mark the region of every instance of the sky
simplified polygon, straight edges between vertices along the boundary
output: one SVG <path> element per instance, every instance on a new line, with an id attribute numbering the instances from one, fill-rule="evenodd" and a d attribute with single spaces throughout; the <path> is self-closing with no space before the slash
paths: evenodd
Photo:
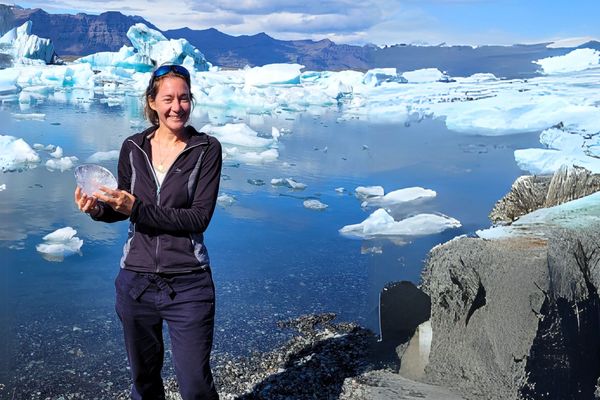
<path id="1" fill-rule="evenodd" d="M 50 13 L 78 13 L 98 14 L 105 11 L 119 11 L 127 15 L 140 15 L 162 30 L 186 27 L 193 29 L 215 28 L 230 35 L 251 35 L 264 32 L 275 38 L 284 40 L 301 39 L 329 39 L 337 43 L 389 45 L 403 43 L 438 45 L 442 43 L 471 45 L 539 43 L 578 37 L 600 38 L 600 25 L 597 21 L 600 11 L 600 0 L 350 0 L 101 0 L 33 0 L 15 3 L 26 8 L 41 8 Z"/>

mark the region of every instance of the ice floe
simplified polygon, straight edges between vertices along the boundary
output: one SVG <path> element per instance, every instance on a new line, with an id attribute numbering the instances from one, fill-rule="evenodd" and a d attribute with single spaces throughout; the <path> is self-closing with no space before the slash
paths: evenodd
<path id="1" fill-rule="evenodd" d="M 303 206 L 308 209 L 319 211 L 325 210 L 328 206 L 328 205 L 316 199 L 308 199 L 303 201 Z"/>
<path id="2" fill-rule="evenodd" d="M 6 190 L 6 184 L 1 184 L 0 187 L 0 191 L 2 191 Z"/>
<path id="3" fill-rule="evenodd" d="M 28 21 L 19 26 L 12 29 L 3 35 L 0 39 L 0 43 L 7 47 L 15 63 L 30 64 L 50 64 L 58 61 L 53 44 L 49 39 L 41 38 L 36 35 L 31 34 L 32 22 Z"/>
<path id="4" fill-rule="evenodd" d="M 273 178 L 270 182 L 272 186 L 283 186 L 296 190 L 304 190 L 307 186 L 306 184 L 299 182 L 298 182 L 291 178 Z"/>
<path id="5" fill-rule="evenodd" d="M 366 199 L 372 197 L 379 197 L 384 196 L 384 188 L 381 186 L 371 186 L 363 187 L 365 186 L 360 186 L 355 188 L 355 195 L 360 199 Z"/>
<path id="6" fill-rule="evenodd" d="M 48 170 L 55 171 L 60 171 L 62 172 L 70 169 L 74 167 L 76 162 L 78 161 L 78 158 L 74 156 L 68 156 L 57 159 L 50 159 L 46 161 L 45 165 Z"/>
<path id="7" fill-rule="evenodd" d="M 419 187 L 412 187 L 396 190 L 395 190 L 384 195 L 376 195 L 367 197 L 360 206 L 364 207 L 368 207 L 372 206 L 383 207 L 402 204 L 405 203 L 414 202 L 418 200 L 424 200 L 433 198 L 436 196 L 436 192 L 432 190 Z"/>
<path id="8" fill-rule="evenodd" d="M 49 155 L 55 158 L 59 159 L 63 157 L 63 151 L 62 147 L 58 146 L 56 146 L 56 147 Z"/>
<path id="9" fill-rule="evenodd" d="M 40 162 L 40 158 L 37 152 L 33 149 L 22 139 L 7 135 L 0 135 L 0 171 L 4 172 L 35 167 Z"/>
<path id="10" fill-rule="evenodd" d="M 600 53 L 598 50 L 587 48 L 580 48 L 572 51 L 565 55 L 546 58 L 535 61 L 533 63 L 540 65 L 541 69 L 544 74 L 560 74 L 580 71 L 600 66 Z"/>
<path id="11" fill-rule="evenodd" d="M 461 226 L 460 222 L 453 218 L 443 215 L 425 213 L 416 215 L 396 222 L 393 217 L 384 209 L 380 208 L 373 212 L 369 217 L 359 224 L 347 225 L 343 227 L 339 230 L 340 233 L 347 236 L 367 239 L 379 236 L 419 236 L 439 233 L 447 229 L 457 228 Z"/>
<path id="12" fill-rule="evenodd" d="M 217 204 L 221 206 L 230 206 L 234 204 L 236 200 L 234 196 L 225 193 L 221 194 L 217 197 Z"/>
<path id="13" fill-rule="evenodd" d="M 107 161 L 118 160 L 119 156 L 119 150 L 113 150 L 104 152 L 101 151 L 97 152 L 92 155 L 86 159 L 87 164 L 88 163 L 98 163 Z"/>
<path id="14" fill-rule="evenodd" d="M 62 261 L 65 257 L 79 252 L 83 242 L 80 238 L 76 237 L 77 231 L 71 227 L 65 227 L 56 230 L 53 232 L 43 237 L 44 243 L 41 243 L 36 246 L 36 250 L 46 259 L 50 261 Z"/>

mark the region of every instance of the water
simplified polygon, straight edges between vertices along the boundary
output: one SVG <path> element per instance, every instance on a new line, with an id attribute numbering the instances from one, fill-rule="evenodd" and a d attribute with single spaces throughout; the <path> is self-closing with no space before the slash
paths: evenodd
<path id="1" fill-rule="evenodd" d="M 334 110 L 319 116 L 306 114 L 254 115 L 242 116 L 242 120 L 259 132 L 270 132 L 272 126 L 291 130 L 280 139 L 279 162 L 258 167 L 225 161 L 221 191 L 237 198 L 233 206 L 218 207 L 206 235 L 217 291 L 215 355 L 226 353 L 237 355 L 273 348 L 290 335 L 274 326 L 278 320 L 315 312 L 337 312 L 338 320 L 355 321 L 376 330 L 378 293 L 386 282 L 404 280 L 418 282 L 424 258 L 431 246 L 490 225 L 486 215 L 521 173 L 514 162 L 513 149 L 537 146 L 539 132 L 497 137 L 464 136 L 447 130 L 442 120 L 427 120 L 410 125 L 377 125 L 355 120 L 341 120 Z M 0 174 L 0 183 L 8 187 L 0 195 L 0 398 L 40 392 L 41 397 L 70 392 L 100 395 L 127 388 L 128 379 L 119 323 L 114 312 L 114 281 L 126 232 L 126 223 L 99 224 L 79 212 L 73 203 L 74 171 L 50 172 L 42 165 L 32 170 Z M 110 107 L 97 101 L 91 103 L 79 102 L 73 93 L 63 103 L 48 101 L 22 111 L 16 105 L 4 104 L 0 110 L 0 133 L 21 137 L 29 143 L 61 145 L 66 156 L 76 155 L 81 163 L 96 151 L 118 150 L 124 138 L 140 130 L 140 108 L 137 97 L 127 97 L 123 106 Z M 381 185 L 388 191 L 417 185 L 437 191 L 437 198 L 402 212 L 440 212 L 460 220 L 464 227 L 435 235 L 412 239 L 402 245 L 386 239 L 363 241 L 343 237 L 337 233 L 342 226 L 361 222 L 374 210 L 364 211 L 352 191 L 359 185 Z M 81 254 L 68 257 L 62 262 L 45 261 L 34 249 L 43 236 L 62 226 L 73 226 L 84 241 Z M 196 110 L 191 124 L 199 128 L 206 123 L 237 121 L 241 118 L 214 110 Z M 303 192 L 269 185 L 271 178 L 290 177 L 309 186 Z M 303 208 L 305 198 L 316 198 L 330 206 L 321 212 Z M 14 119 L 11 112 L 46 113 L 44 121 Z M 260 179 L 268 183 L 263 186 L 249 184 L 248 179 Z M 115 174 L 116 161 L 101 163 Z M 342 186 L 348 191 L 341 194 L 333 190 Z M 43 151 L 39 151 L 44 161 L 50 157 Z M 382 254 L 368 251 L 380 247 Z"/>

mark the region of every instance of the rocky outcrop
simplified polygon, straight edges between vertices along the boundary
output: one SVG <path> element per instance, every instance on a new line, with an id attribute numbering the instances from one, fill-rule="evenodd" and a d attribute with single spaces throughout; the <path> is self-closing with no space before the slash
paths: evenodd
<path id="1" fill-rule="evenodd" d="M 491 240 L 461 237 L 436 247 L 431 251 L 423 276 L 423 289 L 431 298 L 431 312 L 432 340 L 426 379 L 431 382 L 459 389 L 465 397 L 476 399 L 593 399 L 600 370 L 600 302 L 598 296 L 600 281 L 600 224 L 592 225 L 582 229 L 553 229 L 551 233 L 545 232 L 546 240 L 520 237 Z"/>
<path id="2" fill-rule="evenodd" d="M 491 221 L 495 224 L 510 224 L 520 217 L 540 208 L 550 207 L 586 196 L 600 190 L 600 174 L 593 174 L 587 169 L 580 167 L 571 167 L 563 166 L 551 176 L 522 176 L 516 180 L 508 194 L 498 201 L 490 214 Z"/>

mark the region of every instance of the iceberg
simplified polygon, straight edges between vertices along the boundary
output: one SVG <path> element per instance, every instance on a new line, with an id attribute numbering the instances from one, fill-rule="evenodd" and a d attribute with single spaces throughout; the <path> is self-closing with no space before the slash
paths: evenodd
<path id="1" fill-rule="evenodd" d="M 118 160 L 119 156 L 119 150 L 110 150 L 112 151 L 102 152 L 97 152 L 93 154 L 89 157 L 86 160 L 87 163 L 98 163 L 107 161 Z"/>
<path id="2" fill-rule="evenodd" d="M 166 63 L 185 64 L 191 64 L 196 71 L 208 71 L 211 66 L 207 61 L 202 53 L 192 45 L 185 39 L 168 39 L 161 33 L 148 27 L 142 23 L 137 23 L 128 29 L 127 36 L 139 55 L 144 60 L 146 65 L 161 65 Z"/>
<path id="3" fill-rule="evenodd" d="M 436 192 L 432 190 L 419 187 L 411 187 L 392 191 L 382 196 L 380 195 L 372 196 L 368 197 L 361 205 L 362 207 L 375 206 L 382 207 L 395 205 L 429 199 L 436 197 Z"/>
<path id="4" fill-rule="evenodd" d="M 446 75 L 440 71 L 436 68 L 426 68 L 417 70 L 404 72 L 401 76 L 409 83 L 425 83 L 436 82 L 442 80 Z"/>
<path id="5" fill-rule="evenodd" d="M 396 222 L 393 217 L 384 209 L 380 208 L 375 211 L 365 220 L 358 224 L 348 225 L 343 227 L 338 231 L 342 234 L 347 236 L 367 239 L 379 236 L 421 236 L 439 233 L 447 229 L 457 228 L 461 226 L 460 222 L 453 218 L 444 215 L 430 214 L 419 214 Z"/>
<path id="6" fill-rule="evenodd" d="M 23 139 L 5 135 L 0 135 L 0 172 L 6 172 L 35 167 L 40 162 L 40 158 L 37 152 L 30 147 Z"/>
<path id="7" fill-rule="evenodd" d="M 36 250 L 41 253 L 43 257 L 49 261 L 62 261 L 65 257 L 79 252 L 84 241 L 75 236 L 78 232 L 71 227 L 63 227 L 43 237 L 44 243 L 41 243 L 36 246 Z"/>
<path id="8" fill-rule="evenodd" d="M 290 84 L 300 84 L 300 70 L 305 66 L 298 64 L 269 64 L 264 66 L 249 68 L 245 69 L 244 78 L 246 85 L 258 86 L 263 85 Z"/>
<path id="9" fill-rule="evenodd" d="M 2 184 L 1 186 L 0 184 L 0 192 L 6 190 L 6 184 Z"/>
<path id="10" fill-rule="evenodd" d="M 323 203 L 320 201 L 316 199 L 310 199 L 303 201 L 303 206 L 308 209 L 319 211 L 322 211 L 329 207 L 328 206 L 328 205 Z"/>
<path id="11" fill-rule="evenodd" d="M 0 39 L 0 43 L 8 47 L 14 63 L 27 64 L 53 64 L 62 62 L 58 57 L 55 52 L 54 46 L 51 41 L 31 34 L 32 21 L 27 21 L 20 26 L 12 29 L 3 35 Z"/>
<path id="12" fill-rule="evenodd" d="M 290 188 L 294 190 L 304 190 L 307 186 L 306 184 L 298 182 L 291 178 L 275 178 L 271 179 L 271 185 L 274 186 L 284 186 Z"/>
<path id="13" fill-rule="evenodd" d="M 230 206 L 234 204 L 236 200 L 233 196 L 223 193 L 217 197 L 217 203 L 221 206 Z"/>
<path id="14" fill-rule="evenodd" d="M 78 161 L 78 158 L 74 156 L 69 156 L 56 159 L 50 159 L 46 161 L 45 165 L 49 171 L 54 171 L 59 170 L 57 171 L 63 172 L 70 169 L 74 167 L 76 161 Z"/>
<path id="15" fill-rule="evenodd" d="M 563 56 L 555 56 L 537 60 L 532 62 L 541 67 L 541 72 L 547 75 L 560 74 L 582 71 L 588 69 L 600 67 L 600 51 L 588 48 L 579 48 L 581 49 L 576 49 Z"/>
<path id="16" fill-rule="evenodd" d="M 46 116 L 45 114 L 41 113 L 11 113 L 12 117 L 17 120 L 37 120 L 41 121 L 45 120 Z"/>
<path id="17" fill-rule="evenodd" d="M 366 199 L 370 197 L 375 197 L 379 196 L 380 197 L 384 195 L 384 188 L 381 186 L 370 186 L 366 187 L 360 186 L 355 188 L 355 195 L 360 199 Z"/>
<path id="18" fill-rule="evenodd" d="M 396 83 L 406 83 L 409 81 L 404 77 L 396 72 L 396 68 L 375 68 L 367 71 L 364 76 L 362 82 L 365 85 L 374 87 L 379 86 L 383 83 L 391 82 Z"/>
<path id="19" fill-rule="evenodd" d="M 48 154 L 54 158 L 55 158 L 59 159 L 63 157 L 63 150 L 60 146 L 56 146 L 55 150 L 52 152 Z"/>
<path id="20" fill-rule="evenodd" d="M 209 124 L 204 125 L 200 130 L 213 135 L 218 138 L 221 143 L 231 145 L 255 148 L 262 148 L 271 146 L 276 143 L 274 139 L 259 137 L 257 132 L 244 123 L 229 123 L 222 126 L 216 126 Z"/>

